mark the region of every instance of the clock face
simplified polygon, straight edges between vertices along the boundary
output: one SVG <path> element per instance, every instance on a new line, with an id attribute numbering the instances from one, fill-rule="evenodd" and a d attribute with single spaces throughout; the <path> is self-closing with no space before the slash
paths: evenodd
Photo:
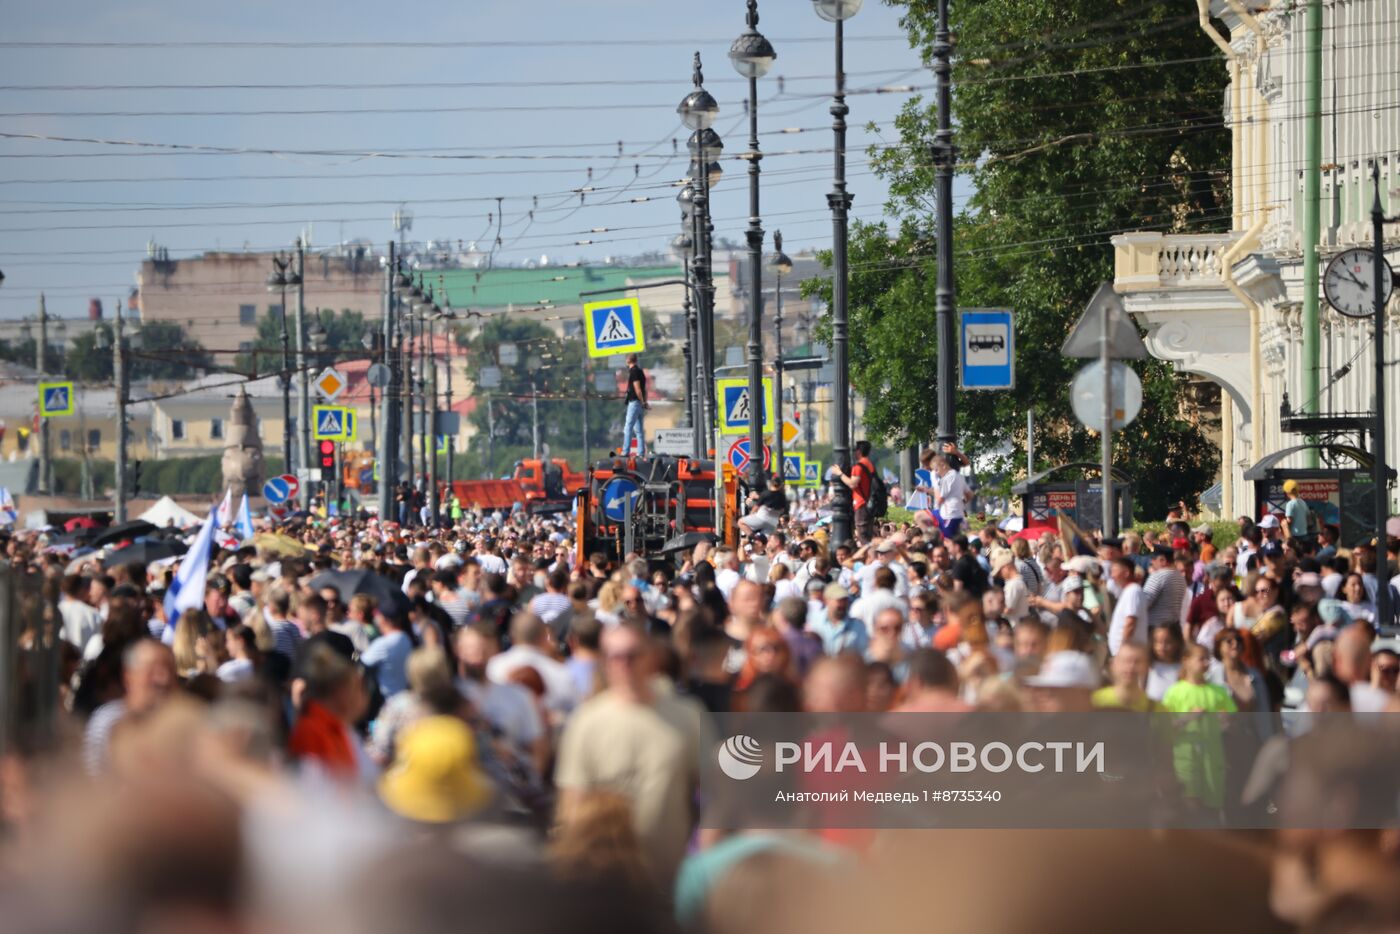
<path id="1" fill-rule="evenodd" d="M 1330 305 L 1340 313 L 1351 317 L 1366 318 L 1373 316 L 1375 307 L 1374 290 L 1374 252 L 1368 248 L 1355 248 L 1344 251 L 1332 259 L 1327 268 L 1323 281 L 1324 293 Z M 1391 268 L 1383 260 L 1382 277 L 1382 302 L 1388 301 L 1393 285 Z"/>

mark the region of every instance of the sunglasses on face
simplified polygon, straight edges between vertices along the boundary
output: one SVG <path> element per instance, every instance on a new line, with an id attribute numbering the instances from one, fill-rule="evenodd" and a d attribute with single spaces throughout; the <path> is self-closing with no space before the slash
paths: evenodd
<path id="1" fill-rule="evenodd" d="M 641 655 L 641 651 L 638 648 L 621 652 L 608 652 L 605 656 L 606 660 L 610 662 L 621 662 L 630 664 L 638 659 Z"/>

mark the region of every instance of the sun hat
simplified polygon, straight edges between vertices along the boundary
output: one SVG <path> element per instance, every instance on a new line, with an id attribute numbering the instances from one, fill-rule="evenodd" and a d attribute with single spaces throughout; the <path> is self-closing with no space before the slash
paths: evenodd
<path id="1" fill-rule="evenodd" d="M 1095 689 L 1100 686 L 1101 678 L 1092 658 L 1086 653 L 1070 651 L 1061 651 L 1050 654 L 1044 661 L 1038 674 L 1026 678 L 1024 683 L 1031 687 Z"/>
<path id="2" fill-rule="evenodd" d="M 403 817 L 423 823 L 448 823 L 462 819 L 480 810 L 491 797 L 490 785 L 478 765 L 476 739 L 470 728 L 458 717 L 441 715 L 423 718 L 406 728 L 399 737 L 394 765 L 386 772 L 379 784 L 379 796 L 391 810 Z"/>

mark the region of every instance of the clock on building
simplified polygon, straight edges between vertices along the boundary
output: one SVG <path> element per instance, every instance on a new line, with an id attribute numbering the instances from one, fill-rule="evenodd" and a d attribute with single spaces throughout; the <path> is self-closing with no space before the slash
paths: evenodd
<path id="1" fill-rule="evenodd" d="M 1324 293 L 1330 305 L 1341 314 L 1356 318 L 1369 318 L 1374 315 L 1375 255 L 1371 247 L 1348 249 L 1335 256 L 1328 265 L 1323 280 Z M 1389 300 L 1394 285 L 1392 269 L 1382 257 L 1381 281 L 1382 285 L 1382 304 Z"/>

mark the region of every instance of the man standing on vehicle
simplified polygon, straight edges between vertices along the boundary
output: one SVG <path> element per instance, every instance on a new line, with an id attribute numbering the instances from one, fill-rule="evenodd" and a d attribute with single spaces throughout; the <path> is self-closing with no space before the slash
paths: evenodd
<path id="1" fill-rule="evenodd" d="M 647 394 L 647 377 L 638 363 L 637 353 L 629 353 L 626 358 L 628 369 L 625 399 L 626 407 L 622 451 L 623 456 L 630 454 L 631 440 L 635 434 L 638 446 L 638 456 L 645 456 L 645 443 L 643 421 L 643 412 L 650 409 Z"/>

